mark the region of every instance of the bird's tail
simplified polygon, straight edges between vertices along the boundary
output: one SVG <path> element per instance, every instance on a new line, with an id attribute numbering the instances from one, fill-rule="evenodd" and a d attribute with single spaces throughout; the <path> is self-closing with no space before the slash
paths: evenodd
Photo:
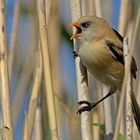
<path id="1" fill-rule="evenodd" d="M 135 122 L 137 126 L 139 132 L 140 134 L 140 108 L 138 103 L 136 99 L 136 97 L 134 93 L 131 93 L 130 97 L 131 96 L 132 107 L 132 111 L 134 115 Z"/>

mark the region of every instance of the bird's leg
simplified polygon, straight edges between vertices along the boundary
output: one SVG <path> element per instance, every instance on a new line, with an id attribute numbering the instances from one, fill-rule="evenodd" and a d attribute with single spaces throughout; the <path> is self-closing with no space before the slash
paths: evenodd
<path id="1" fill-rule="evenodd" d="M 74 58 L 78 57 L 78 55 L 76 51 L 73 51 L 73 58 L 76 59 Z"/>
<path id="2" fill-rule="evenodd" d="M 98 101 L 93 103 L 91 103 L 87 101 L 79 101 L 78 103 L 79 105 L 86 104 L 88 105 L 86 106 L 85 106 L 79 109 L 79 110 L 76 112 L 80 114 L 85 111 L 91 111 L 91 108 L 92 110 L 95 106 L 96 108 L 96 104 L 97 105 L 104 100 L 116 92 L 109 92 L 107 95 Z"/>

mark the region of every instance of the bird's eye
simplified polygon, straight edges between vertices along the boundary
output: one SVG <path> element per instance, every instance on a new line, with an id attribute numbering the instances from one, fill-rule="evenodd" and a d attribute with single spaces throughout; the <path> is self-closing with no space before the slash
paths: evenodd
<path id="1" fill-rule="evenodd" d="M 89 22 L 84 22 L 86 23 L 82 23 L 81 26 L 85 28 L 87 28 L 92 24 Z"/>

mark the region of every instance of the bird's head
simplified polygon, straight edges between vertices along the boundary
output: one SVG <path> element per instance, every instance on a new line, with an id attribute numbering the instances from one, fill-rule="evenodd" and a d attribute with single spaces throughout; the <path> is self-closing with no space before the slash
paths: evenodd
<path id="1" fill-rule="evenodd" d="M 75 33 L 71 38 L 71 40 L 75 38 L 78 39 L 86 40 L 88 41 L 94 38 L 99 38 L 103 36 L 105 32 L 106 27 L 108 27 L 109 26 L 107 22 L 103 19 L 98 17 L 88 16 L 84 16 L 82 17 L 76 21 L 75 21 L 70 24 L 76 28 L 76 32 Z"/>

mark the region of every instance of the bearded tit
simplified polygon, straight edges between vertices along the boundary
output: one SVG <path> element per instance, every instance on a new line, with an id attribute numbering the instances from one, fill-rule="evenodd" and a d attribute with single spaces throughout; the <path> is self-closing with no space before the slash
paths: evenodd
<path id="1" fill-rule="evenodd" d="M 79 40 L 79 48 L 77 52 L 76 53 L 80 58 L 80 59 L 83 64 L 88 70 L 94 78 L 103 84 L 108 85 L 110 88 L 110 92 L 104 97 L 100 100 L 94 103 L 92 103 L 85 101 L 80 101 L 79 104 L 83 104 L 84 103 L 88 105 L 83 107 L 78 110 L 78 113 L 82 113 L 84 111 L 89 111 L 93 108 L 99 103 L 114 93 L 118 90 L 120 91 L 121 89 L 122 84 L 124 75 L 124 67 L 123 46 L 123 37 L 115 30 L 103 19 L 98 17 L 88 16 L 86 16 L 82 17 L 76 21 L 70 24 L 76 28 L 76 33 L 70 38 L 73 39 Z M 134 94 L 132 92 L 131 96 L 132 104 L 132 108 L 134 115 L 134 117 L 140 133 L 140 109 Z M 134 57 L 132 57 L 131 68 L 131 72 L 134 78 L 136 78 L 137 67 L 136 64 Z"/>

